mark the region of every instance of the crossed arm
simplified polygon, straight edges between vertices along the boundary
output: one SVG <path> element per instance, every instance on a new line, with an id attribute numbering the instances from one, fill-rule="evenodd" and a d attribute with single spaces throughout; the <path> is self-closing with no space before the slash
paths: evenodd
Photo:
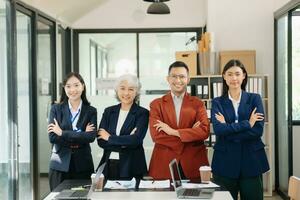
<path id="1" fill-rule="evenodd" d="M 189 120 L 195 122 L 189 127 L 175 129 L 174 127 L 171 127 L 167 120 L 164 119 L 163 112 L 165 112 L 159 103 L 155 102 L 150 104 L 150 130 L 151 136 L 154 142 L 158 144 L 166 146 L 175 151 L 180 151 L 183 142 L 190 142 L 199 141 L 203 140 L 207 138 L 209 134 L 209 122 L 207 118 L 206 110 L 203 104 L 199 104 L 196 108 L 193 108 L 196 113 L 192 118 L 183 120 Z"/>
<path id="2" fill-rule="evenodd" d="M 50 117 L 49 118 L 51 121 L 48 126 L 49 139 L 51 143 L 59 144 L 68 147 L 72 144 L 86 144 L 94 141 L 96 135 L 95 128 L 97 121 L 97 113 L 98 112 L 94 111 L 91 113 L 89 113 L 89 116 L 90 122 L 86 125 L 85 130 L 77 132 L 78 131 L 68 130 L 63 130 L 60 125 L 56 118 L 57 116 L 57 110 L 53 108 L 52 108 L 50 113 Z"/>
<path id="3" fill-rule="evenodd" d="M 224 112 L 222 106 L 219 102 L 214 100 L 212 103 L 212 120 L 214 131 L 217 136 L 225 136 L 227 140 L 245 140 L 258 138 L 262 136 L 263 131 L 264 119 L 263 108 L 261 99 L 260 99 L 258 95 L 255 100 L 255 104 L 254 105 L 256 106 L 252 111 L 248 120 L 244 120 L 240 121 L 237 123 L 231 123 L 225 120 L 225 118 L 223 114 L 222 113 Z"/>

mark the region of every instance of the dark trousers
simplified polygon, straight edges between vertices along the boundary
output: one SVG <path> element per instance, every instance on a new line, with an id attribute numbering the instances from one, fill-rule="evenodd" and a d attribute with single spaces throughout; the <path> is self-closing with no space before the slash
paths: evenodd
<path id="1" fill-rule="evenodd" d="M 75 165 L 72 158 L 71 158 L 69 170 L 68 172 L 65 172 L 52 169 L 49 170 L 49 179 L 50 191 L 52 191 L 61 183 L 65 180 L 68 179 L 90 179 L 92 173 L 95 171 L 91 170 L 92 171 L 76 172 L 76 170 Z"/>
<path id="2" fill-rule="evenodd" d="M 134 176 L 136 179 L 140 179 L 144 176 L 143 175 L 139 175 L 137 174 L 127 177 L 120 176 L 120 161 L 118 160 L 113 159 L 109 159 L 107 162 L 107 168 L 108 170 L 107 175 L 107 179 L 112 180 L 131 180 Z"/>
<path id="3" fill-rule="evenodd" d="M 119 160 L 111 159 L 109 159 L 107 163 L 108 174 L 107 175 L 107 179 L 112 180 L 120 180 L 120 164 Z"/>
<path id="4" fill-rule="evenodd" d="M 263 200 L 263 187 L 262 176 L 260 176 L 244 178 L 233 179 L 231 178 L 214 175 L 213 174 L 213 179 L 215 183 L 223 187 L 230 192 L 234 200 L 238 200 L 238 193 L 240 193 L 241 200 Z"/>
<path id="5" fill-rule="evenodd" d="M 90 179 L 91 175 L 94 172 L 64 172 L 56 170 L 50 169 L 49 172 L 49 179 L 50 191 L 52 191 L 61 183 L 65 180 L 70 179 Z"/>

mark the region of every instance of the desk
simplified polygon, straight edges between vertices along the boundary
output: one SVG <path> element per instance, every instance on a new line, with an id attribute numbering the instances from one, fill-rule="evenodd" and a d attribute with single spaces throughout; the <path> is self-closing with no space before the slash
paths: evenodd
<path id="1" fill-rule="evenodd" d="M 91 200 L 108 200 L 106 199 L 113 200 L 129 199 L 136 200 L 161 200 L 159 199 L 166 200 L 178 200 L 175 191 L 123 191 L 117 190 L 119 191 L 114 191 L 110 190 L 110 191 L 97 192 L 93 192 L 91 196 Z M 59 185 L 56 189 L 47 196 L 44 200 L 53 200 L 56 195 L 63 189 L 70 189 L 71 187 L 87 184 L 91 182 L 88 180 L 65 180 L 64 182 Z M 232 198 L 229 192 L 227 191 L 215 191 L 211 200 L 232 200 Z"/>
<path id="2" fill-rule="evenodd" d="M 113 200 L 111 199 L 118 200 L 124 199 L 141 200 L 156 200 L 160 199 L 165 200 L 178 200 L 174 191 L 161 191 L 159 192 L 155 191 L 139 192 L 135 192 L 131 191 L 133 192 L 93 192 L 92 196 L 91 197 L 92 200 L 108 200 L 106 199 Z M 232 200 L 232 198 L 229 192 L 225 191 L 215 191 L 211 200 Z M 52 192 L 43 200 L 52 200 L 58 193 L 59 192 Z"/>

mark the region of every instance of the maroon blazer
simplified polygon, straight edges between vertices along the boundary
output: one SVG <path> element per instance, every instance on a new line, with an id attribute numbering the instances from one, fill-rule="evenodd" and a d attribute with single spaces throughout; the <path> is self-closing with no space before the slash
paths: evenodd
<path id="1" fill-rule="evenodd" d="M 182 105 L 180 113 L 179 125 L 177 126 L 175 109 L 171 93 L 169 93 L 151 102 L 150 107 L 150 131 L 152 139 L 155 144 L 150 163 L 149 170 L 149 175 L 156 179 L 170 179 L 171 177 L 169 169 L 169 163 L 172 159 L 176 158 L 178 162 L 180 162 L 183 169 L 184 173 L 187 178 L 199 178 L 199 166 L 208 165 L 207 151 L 203 141 L 209 136 L 210 124 L 207 115 L 204 103 L 197 97 L 193 97 L 186 93 L 183 99 Z M 158 132 L 153 125 L 157 123 L 157 119 L 169 125 L 170 127 L 179 131 L 180 137 L 166 135 L 166 133 L 162 131 Z M 200 127 L 192 128 L 197 121 L 200 121 Z"/>

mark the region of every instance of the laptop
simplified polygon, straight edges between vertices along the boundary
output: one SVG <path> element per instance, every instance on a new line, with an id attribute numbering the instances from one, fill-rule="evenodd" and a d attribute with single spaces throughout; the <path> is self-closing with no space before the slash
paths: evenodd
<path id="1" fill-rule="evenodd" d="M 92 199 L 90 197 L 95 189 L 95 185 L 98 181 L 100 178 L 103 171 L 105 167 L 106 163 L 103 163 L 98 169 L 96 173 L 95 180 L 92 184 L 89 189 L 75 190 L 68 189 L 62 190 L 59 194 L 55 196 L 55 200 L 72 200 L 77 199 L 88 200 Z"/>
<path id="2" fill-rule="evenodd" d="M 182 198 L 195 199 L 211 199 L 214 191 L 214 189 L 202 188 L 183 188 L 182 185 L 182 180 L 180 175 L 179 170 L 178 164 L 176 159 L 173 159 L 169 164 L 170 171 L 174 188 L 177 195 L 177 198 L 184 199 Z"/>

